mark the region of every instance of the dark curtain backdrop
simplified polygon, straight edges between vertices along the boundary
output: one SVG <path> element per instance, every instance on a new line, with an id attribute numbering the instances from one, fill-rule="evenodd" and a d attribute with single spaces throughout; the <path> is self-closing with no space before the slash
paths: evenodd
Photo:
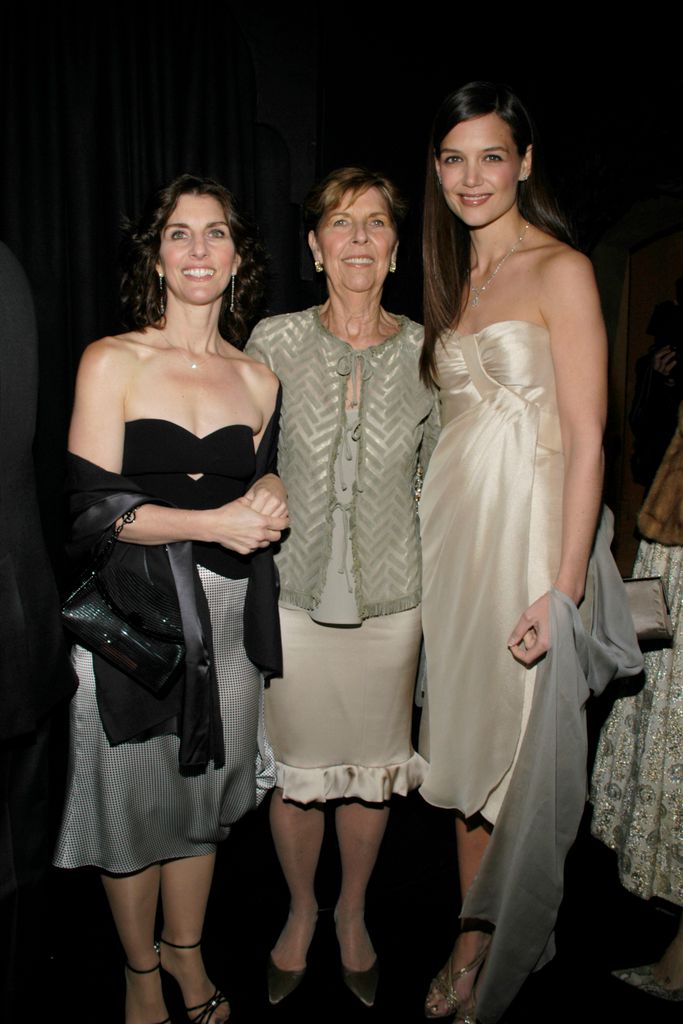
<path id="1" fill-rule="evenodd" d="M 36 459 L 47 541 L 54 556 L 61 549 L 62 529 L 58 514 L 64 448 L 76 368 L 83 348 L 90 340 L 119 330 L 117 258 L 122 214 L 135 215 L 152 188 L 184 171 L 212 176 L 228 186 L 259 225 L 273 257 L 269 308 L 274 312 L 303 303 L 301 275 L 313 277 L 301 259 L 298 203 L 315 175 L 315 18 L 270 16 L 258 18 L 228 3 L 212 9 L 210 17 L 195 18 L 187 8 L 182 21 L 172 19 L 173 7 L 141 4 L 87 20 L 55 10 L 3 30 L 0 72 L 0 125 L 4 146 L 0 167 L 0 235 L 23 263 L 34 291 L 40 335 L 40 395 Z M 291 103 L 287 106 L 277 99 L 284 89 Z M 293 158 L 289 148 L 290 136 L 297 142 Z M 301 54 L 307 54 L 306 71 L 301 70 Z"/>
<path id="2" fill-rule="evenodd" d="M 75 370 L 83 347 L 92 339 L 119 329 L 117 257 L 121 213 L 135 214 L 152 187 L 185 170 L 214 176 L 232 189 L 260 227 L 272 260 L 267 313 L 302 308 L 321 298 L 301 229 L 300 204 L 315 178 L 341 164 L 360 162 L 387 171 L 409 195 L 412 210 L 402 233 L 398 272 L 387 284 L 386 307 L 421 319 L 420 208 L 430 121 L 443 94 L 472 77 L 508 80 L 536 113 L 558 196 L 575 220 L 581 245 L 588 250 L 635 202 L 682 195 L 679 137 L 683 82 L 677 63 L 663 60 L 657 77 L 649 76 L 625 43 L 606 61 L 603 39 L 586 40 L 583 23 L 548 50 L 536 47 L 533 61 L 520 60 L 521 32 L 515 15 L 508 26 L 499 21 L 486 45 L 464 38 L 457 12 L 411 20 L 391 19 L 371 5 L 349 15 L 313 0 L 286 7 L 232 1 L 195 9 L 169 1 L 164 5 L 122 3 L 85 17 L 75 5 L 13 12 L 13 21 L 0 29 L 0 235 L 23 263 L 34 291 L 40 332 L 41 389 L 36 447 L 39 487 L 50 551 L 61 551 L 61 526 L 55 513 Z"/>

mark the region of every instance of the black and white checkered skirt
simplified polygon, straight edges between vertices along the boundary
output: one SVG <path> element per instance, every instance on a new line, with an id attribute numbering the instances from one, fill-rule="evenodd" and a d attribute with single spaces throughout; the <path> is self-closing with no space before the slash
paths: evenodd
<path id="1" fill-rule="evenodd" d="M 91 653 L 77 646 L 72 655 L 80 684 L 71 706 L 70 755 L 65 808 L 53 863 L 66 869 L 90 864 L 112 873 L 130 873 L 158 861 L 212 853 L 217 843 L 228 835 L 230 825 L 259 803 L 276 778 L 273 755 L 263 728 L 263 688 L 260 674 L 248 658 L 243 647 L 243 605 L 248 581 L 227 579 L 198 566 L 209 607 L 213 633 L 214 666 L 217 679 L 225 743 L 226 766 L 216 770 L 211 764 L 202 775 L 181 775 L 178 768 L 179 737 L 170 734 L 140 742 L 111 745 L 103 729 L 98 710 Z"/>

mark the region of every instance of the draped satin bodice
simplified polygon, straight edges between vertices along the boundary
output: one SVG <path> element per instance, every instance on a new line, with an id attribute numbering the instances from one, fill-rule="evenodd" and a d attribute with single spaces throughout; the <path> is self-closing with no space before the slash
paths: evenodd
<path id="1" fill-rule="evenodd" d="M 541 419 L 540 443 L 558 451 L 561 447 L 554 372 L 548 329 L 526 321 L 511 320 L 492 323 L 478 332 L 463 335 L 456 331 L 449 332 L 437 346 L 436 357 L 440 387 L 442 427 L 474 408 L 485 394 L 493 394 L 498 388 L 502 388 L 538 408 Z"/>
<path id="2" fill-rule="evenodd" d="M 420 751 L 431 760 L 430 773 L 422 791 L 430 803 L 460 808 L 467 816 L 479 811 L 493 823 L 503 798 L 533 690 L 534 673 L 512 660 L 506 641 L 523 610 L 550 588 L 558 570 L 561 547 L 564 463 L 549 332 L 545 327 L 522 321 L 502 321 L 469 335 L 450 330 L 437 344 L 436 355 L 442 413 L 442 430 L 426 475 L 420 506 L 423 559 L 423 623 L 427 656 L 429 713 L 423 721 Z"/>
<path id="3" fill-rule="evenodd" d="M 446 424 L 479 401 L 480 396 L 463 354 L 463 347 L 473 340 L 477 347 L 483 375 L 500 385 L 514 392 L 527 401 L 555 409 L 556 403 L 554 372 L 547 328 L 525 321 L 503 321 L 489 325 L 480 331 L 467 335 L 454 331 L 448 333 L 438 345 L 436 351 L 442 409 L 442 426 Z"/>

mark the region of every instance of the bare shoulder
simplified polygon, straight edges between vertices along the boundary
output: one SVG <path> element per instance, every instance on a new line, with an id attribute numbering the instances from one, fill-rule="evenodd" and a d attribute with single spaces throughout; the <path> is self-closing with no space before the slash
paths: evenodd
<path id="1" fill-rule="evenodd" d="M 272 370 L 262 362 L 250 356 L 243 351 L 237 353 L 235 358 L 240 370 L 244 377 L 246 382 L 252 383 L 258 387 L 273 387 L 277 388 L 279 384 L 278 378 Z"/>
<path id="2" fill-rule="evenodd" d="M 556 284 L 560 284 L 564 278 L 574 282 L 589 281 L 594 282 L 594 274 L 592 265 L 587 256 L 566 244 L 551 238 L 550 243 L 539 248 L 538 264 L 540 272 L 543 278 Z"/>
<path id="3" fill-rule="evenodd" d="M 112 337 L 104 337 L 88 345 L 83 353 L 79 364 L 77 380 L 77 390 L 81 391 L 83 388 L 100 387 L 108 391 L 119 382 L 124 381 L 129 377 L 128 366 L 130 357 L 126 357 L 116 339 Z"/>
<path id="4" fill-rule="evenodd" d="M 110 362 L 117 359 L 121 350 L 121 346 L 118 338 L 114 336 L 106 336 L 90 343 L 86 348 L 83 353 L 81 361 L 96 366 L 103 362 Z"/>
<path id="5" fill-rule="evenodd" d="M 69 433 L 69 450 L 111 471 L 119 472 L 121 467 L 126 395 L 139 361 L 135 356 L 133 347 L 120 338 L 108 336 L 94 342 L 85 349 L 78 370 L 74 404 Z"/>
<path id="6" fill-rule="evenodd" d="M 116 374 L 125 373 L 127 368 L 131 368 L 145 356 L 145 349 L 149 350 L 149 346 L 145 342 L 144 335 L 136 332 L 114 336 L 106 336 L 93 342 L 86 347 L 81 358 L 79 373 L 94 374 Z"/>
<path id="7" fill-rule="evenodd" d="M 546 323 L 550 326 L 560 318 L 569 317 L 573 320 L 579 313 L 591 317 L 600 316 L 600 304 L 592 264 L 586 256 L 570 246 L 538 231 L 540 241 L 533 251 L 540 312 Z"/>
<path id="8" fill-rule="evenodd" d="M 568 393 L 577 397 L 577 408 L 590 406 L 592 396 L 594 409 L 604 412 L 607 352 L 607 342 L 599 295 L 591 262 L 585 255 L 565 244 L 553 239 L 539 249 L 537 269 L 540 314 L 548 328 L 559 396 L 565 412 Z"/>
<path id="9" fill-rule="evenodd" d="M 239 373 L 244 384 L 262 409 L 267 409 L 271 411 L 274 407 L 280 382 L 274 372 L 262 362 L 252 358 L 241 351 L 237 351 L 233 357 L 235 367 Z"/>
<path id="10" fill-rule="evenodd" d="M 593 267 L 588 257 L 572 247 L 549 236 L 543 234 L 541 243 L 535 250 L 537 271 L 541 288 L 550 290 L 570 288 L 574 286 L 595 286 Z"/>

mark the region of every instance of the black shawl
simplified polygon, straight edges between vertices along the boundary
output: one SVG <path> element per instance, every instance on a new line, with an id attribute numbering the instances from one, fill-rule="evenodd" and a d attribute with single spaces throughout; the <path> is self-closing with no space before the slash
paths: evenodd
<path id="1" fill-rule="evenodd" d="M 105 731 L 112 744 L 171 733 L 180 736 L 179 764 L 182 771 L 202 771 L 211 759 L 218 768 L 226 762 L 216 683 L 212 665 L 212 638 L 208 606 L 195 566 L 191 541 L 157 545 L 115 544 L 112 559 L 125 562 L 127 568 L 149 576 L 156 585 L 177 592 L 186 648 L 185 671 L 154 695 L 97 655 L 93 654 L 99 711 Z M 103 540 L 111 536 L 113 525 L 123 513 L 146 503 L 168 505 L 120 474 L 111 473 L 77 455 L 69 454 L 68 486 L 73 525 L 71 551 L 96 550 Z M 283 673 L 277 601 L 278 583 L 271 547 L 252 554 L 244 610 L 244 644 L 247 655 L 266 678 Z M 250 484 L 275 468 L 280 398 L 277 405 L 256 452 L 256 471 Z"/>

